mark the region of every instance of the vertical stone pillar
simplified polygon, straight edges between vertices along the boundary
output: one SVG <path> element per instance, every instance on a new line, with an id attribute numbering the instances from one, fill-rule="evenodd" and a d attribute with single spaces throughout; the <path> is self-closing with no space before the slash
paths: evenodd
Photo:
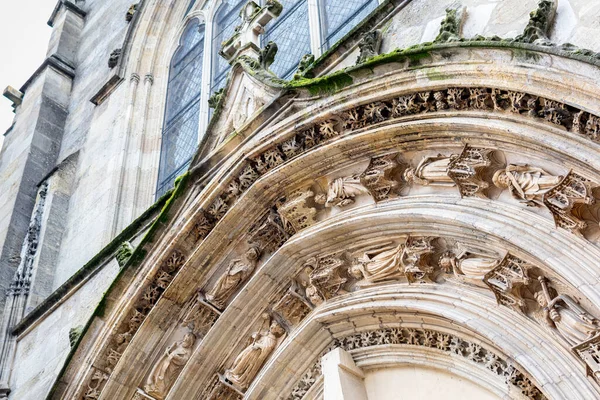
<path id="1" fill-rule="evenodd" d="M 367 394 L 364 384 L 364 375 L 361 369 L 356 366 L 350 354 L 341 348 L 336 348 L 323 356 L 321 363 L 324 380 L 324 400 L 368 400 Z"/>

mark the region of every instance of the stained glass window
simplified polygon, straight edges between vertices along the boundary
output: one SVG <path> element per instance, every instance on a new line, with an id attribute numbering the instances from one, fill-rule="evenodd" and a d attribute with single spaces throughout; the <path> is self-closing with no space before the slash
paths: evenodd
<path id="1" fill-rule="evenodd" d="M 181 37 L 179 47 L 172 59 L 170 67 L 165 116 L 165 121 L 163 129 L 158 183 L 156 196 L 159 197 L 172 187 L 177 176 L 184 172 L 189 164 L 198 144 L 199 112 L 199 107 L 202 77 L 202 68 L 204 41 L 204 25 L 200 25 L 199 20 L 191 20 Z"/>
<path id="2" fill-rule="evenodd" d="M 263 46 L 270 41 L 274 41 L 278 47 L 278 52 L 274 62 L 270 69 L 278 76 L 285 79 L 290 78 L 296 69 L 302 56 L 311 52 L 310 43 L 310 31 L 308 15 L 308 4 L 307 0 L 280 0 L 283 6 L 283 10 L 281 15 L 273 21 L 267 25 L 265 34 L 262 40 Z"/>
<path id="3" fill-rule="evenodd" d="M 322 30 L 324 35 L 324 41 L 321 50 L 325 51 L 339 40 L 373 11 L 379 4 L 377 0 L 320 0 Z"/>
<path id="4" fill-rule="evenodd" d="M 239 13 L 243 5 L 246 4 L 247 0 L 226 0 L 221 5 L 215 16 L 215 24 L 213 28 L 214 33 L 213 38 L 213 58 L 212 62 L 213 66 L 211 93 L 215 92 L 225 85 L 227 74 L 230 69 L 229 63 L 217 53 L 221 50 L 222 43 L 232 37 L 234 33 L 235 27 L 241 23 Z"/>

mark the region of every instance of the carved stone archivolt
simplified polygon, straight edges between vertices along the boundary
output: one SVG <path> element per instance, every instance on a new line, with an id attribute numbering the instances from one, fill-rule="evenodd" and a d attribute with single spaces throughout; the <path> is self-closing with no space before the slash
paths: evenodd
<path id="1" fill-rule="evenodd" d="M 350 352 L 354 350 L 378 346 L 400 345 L 407 346 L 419 346 L 426 347 L 465 358 L 472 362 L 480 365 L 495 374 L 504 378 L 507 384 L 514 385 L 527 398 L 534 400 L 547 399 L 543 393 L 532 380 L 513 363 L 480 344 L 463 339 L 451 333 L 436 331 L 430 329 L 391 327 L 357 333 L 336 339 L 322 354 L 324 355 L 332 349 L 338 347 Z M 321 375 L 321 357 L 319 357 L 307 370 L 288 396 L 286 400 L 302 400 Z"/>
<path id="2" fill-rule="evenodd" d="M 111 336 L 109 344 L 103 353 L 104 355 L 101 360 L 103 367 L 95 366 L 91 368 L 87 378 L 87 387 L 84 392 L 82 398 L 85 400 L 95 400 L 99 398 L 106 383 L 123 354 L 129 345 L 133 337 L 140 327 L 153 307 L 154 307 L 177 273 L 181 268 L 185 261 L 184 257 L 179 251 L 174 251 L 166 259 L 158 270 L 151 282 L 141 293 L 134 304 L 133 308 L 129 312 L 129 318 L 122 323 Z"/>

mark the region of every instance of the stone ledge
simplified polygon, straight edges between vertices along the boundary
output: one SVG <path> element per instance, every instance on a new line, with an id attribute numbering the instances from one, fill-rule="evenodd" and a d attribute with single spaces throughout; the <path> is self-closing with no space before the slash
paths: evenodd
<path id="1" fill-rule="evenodd" d="M 87 13 L 70 1 L 68 0 L 59 0 L 49 19 L 47 23 L 50 27 L 54 26 L 55 19 L 56 19 L 60 10 L 63 6 L 77 14 L 84 19 L 86 17 Z"/>
<path id="2" fill-rule="evenodd" d="M 20 89 L 21 92 L 25 94 L 27 89 L 40 74 L 48 67 L 52 67 L 59 72 L 64 74 L 72 79 L 75 77 L 75 67 L 55 55 L 51 55 L 44 60 L 44 61 Z"/>

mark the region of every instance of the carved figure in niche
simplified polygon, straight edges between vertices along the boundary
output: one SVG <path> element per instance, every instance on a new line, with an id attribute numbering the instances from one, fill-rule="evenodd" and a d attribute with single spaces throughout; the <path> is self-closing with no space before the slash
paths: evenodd
<path id="1" fill-rule="evenodd" d="M 182 325 L 186 326 L 196 335 L 200 337 L 204 337 L 208 331 L 215 323 L 220 316 L 220 312 L 208 303 L 206 301 L 204 294 L 199 291 L 197 295 L 194 299 L 182 322 Z"/>
<path id="2" fill-rule="evenodd" d="M 323 297 L 318 289 L 311 280 L 310 282 L 302 281 L 302 285 L 305 289 L 305 294 L 308 299 L 313 306 L 317 307 L 323 303 L 324 301 Z"/>
<path id="3" fill-rule="evenodd" d="M 370 284 L 397 279 L 403 276 L 403 272 L 401 258 L 403 254 L 403 245 L 388 244 L 382 247 L 371 250 L 365 252 L 349 270 L 350 274 L 355 278 L 362 281 L 367 284 Z"/>
<path id="4" fill-rule="evenodd" d="M 151 373 L 144 388 L 148 394 L 158 399 L 162 399 L 166 397 L 171 386 L 174 382 L 181 370 L 189 360 L 191 356 L 196 338 L 192 333 L 188 333 L 182 340 L 168 347 L 164 355 L 160 361 L 154 368 Z"/>
<path id="5" fill-rule="evenodd" d="M 327 195 L 323 194 L 319 194 L 314 197 L 315 202 L 323 205 L 326 207 L 333 207 L 331 206 L 343 207 L 354 203 L 355 197 L 364 194 L 369 194 L 369 191 L 362 184 L 359 175 L 354 175 L 346 177 L 338 178 L 329 183 Z"/>
<path id="6" fill-rule="evenodd" d="M 547 315 L 549 324 L 554 326 L 560 334 L 571 346 L 575 346 L 588 340 L 600 333 L 600 321 L 586 311 L 574 299 L 567 295 L 558 295 L 553 298 L 550 294 L 545 277 L 538 277 L 543 290 L 535 295 L 537 301 L 544 309 Z"/>
<path id="7" fill-rule="evenodd" d="M 245 254 L 246 262 L 238 259 L 232 261 L 223 275 L 218 280 L 212 289 L 206 295 L 206 299 L 217 308 L 222 310 L 225 306 L 226 302 L 230 297 L 246 280 L 252 273 L 256 267 L 261 253 L 257 247 L 250 247 Z"/>
<path id="8" fill-rule="evenodd" d="M 548 173 L 541 168 L 531 167 L 527 165 L 518 165 L 510 164 L 504 169 L 496 171 L 493 177 L 493 182 L 498 188 L 509 189 L 513 197 L 530 206 L 541 205 L 542 195 L 550 190 L 560 183 L 563 178 L 562 176 L 555 176 Z"/>
<path id="9" fill-rule="evenodd" d="M 282 326 L 276 321 L 272 320 L 268 331 L 257 332 L 252 335 L 252 343 L 241 352 L 234 361 L 232 368 L 225 371 L 224 378 L 229 382 L 243 390 L 247 389 L 250 384 L 264 363 L 277 345 L 279 339 L 285 332 Z M 268 316 L 265 320 L 269 320 Z"/>
<path id="10" fill-rule="evenodd" d="M 454 158 L 454 156 L 447 157 L 445 156 L 439 155 L 436 157 L 427 157 L 423 158 L 416 168 L 409 167 L 404 172 L 404 179 L 410 184 L 415 183 L 421 185 L 429 185 L 452 186 L 456 184 L 448 174 L 449 165 Z"/>
<path id="11" fill-rule="evenodd" d="M 461 249 L 456 254 L 451 251 L 445 252 L 441 257 L 439 263 L 441 268 L 448 272 L 452 271 L 456 276 L 463 276 L 470 279 L 478 280 L 482 280 L 486 274 L 496 267 L 501 262 L 498 259 L 487 254 L 478 254 L 465 249 Z"/>

